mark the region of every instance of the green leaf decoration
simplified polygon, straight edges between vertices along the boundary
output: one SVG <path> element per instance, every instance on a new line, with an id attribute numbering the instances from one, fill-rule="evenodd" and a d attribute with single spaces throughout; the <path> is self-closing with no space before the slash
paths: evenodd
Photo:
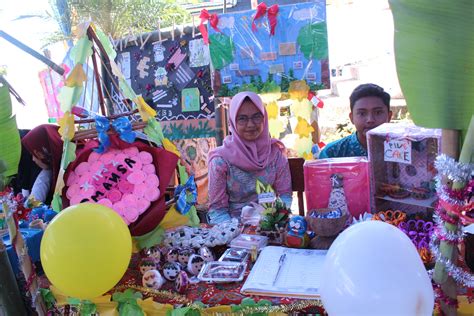
<path id="1" fill-rule="evenodd" d="M 78 40 L 76 44 L 71 50 L 71 57 L 74 62 L 74 64 L 80 63 L 81 64 L 85 64 L 88 57 L 92 56 L 92 42 L 86 37 L 88 36 L 83 36 L 82 38 Z"/>
<path id="2" fill-rule="evenodd" d="M 156 120 L 154 120 L 150 119 L 147 124 L 147 125 L 144 130 L 145 134 L 154 142 L 159 146 L 161 146 L 164 138 L 163 132 L 161 126 L 161 124 Z"/>
<path id="3" fill-rule="evenodd" d="M 10 94 L 8 87 L 5 83 L 3 86 L 0 86 L 0 122 L 2 122 L 12 116 L 12 105 L 11 101 Z"/>
<path id="4" fill-rule="evenodd" d="M 3 173 L 3 177 L 8 177 L 17 174 L 18 169 L 18 165 L 21 155 L 21 142 L 20 137 L 17 126 L 15 115 L 10 117 L 0 122 L 0 138 L 1 142 L 0 151 L 0 160 L 3 160 L 6 167 L 6 169 Z M 4 106 L 4 104 L 0 104 L 0 107 Z"/>
<path id="5" fill-rule="evenodd" d="M 297 42 L 306 59 L 310 60 L 313 59 L 324 59 L 328 57 L 328 46 L 327 27 L 326 22 L 318 22 L 320 23 L 309 24 L 301 28 L 297 38 Z"/>
<path id="6" fill-rule="evenodd" d="M 43 300 L 45 302 L 47 309 L 49 309 L 53 308 L 56 302 L 56 300 L 53 294 L 50 289 L 44 288 L 40 288 L 39 290 Z"/>
<path id="7" fill-rule="evenodd" d="M 138 292 L 134 292 L 132 289 L 128 289 L 123 292 L 117 292 L 112 295 L 112 300 L 118 303 L 118 310 L 120 316 L 144 316 L 144 312 L 138 304 L 136 299 L 142 299 L 142 294 Z"/>
<path id="8" fill-rule="evenodd" d="M 113 46 L 108 37 L 104 34 L 102 30 L 95 25 L 95 32 L 99 40 L 103 46 L 107 54 L 111 60 L 115 60 L 115 58 L 117 55 L 116 51 L 115 51 Z"/>
<path id="9" fill-rule="evenodd" d="M 218 34 L 213 34 L 209 36 L 210 43 L 209 46 L 210 54 L 212 63 L 215 69 L 219 70 L 229 64 L 233 60 L 233 56 L 234 46 L 231 38 L 221 33 L 216 33 Z"/>
<path id="10" fill-rule="evenodd" d="M 120 78 L 119 82 L 119 86 L 125 96 L 131 100 L 133 100 L 137 97 L 135 93 L 129 85 L 125 80 L 124 78 Z"/>
<path id="11" fill-rule="evenodd" d="M 161 227 L 158 225 L 156 228 L 149 232 L 143 235 L 139 236 L 134 236 L 133 238 L 137 241 L 137 245 L 139 249 L 149 248 L 155 245 L 159 244 L 163 241 L 164 237 L 165 230 Z"/>
<path id="12" fill-rule="evenodd" d="M 72 106 L 76 105 L 79 101 L 83 91 L 83 87 L 71 87 L 63 86 L 61 89 L 60 93 L 58 95 L 58 101 L 60 102 L 61 110 L 64 112 L 71 111 L 72 107 Z"/>
<path id="13" fill-rule="evenodd" d="M 406 99 L 410 114 L 417 125 L 430 128 L 455 129 L 467 131 L 471 117 L 474 112 L 474 40 L 473 23 L 474 1 L 459 0 L 447 1 L 407 0 L 389 0 L 390 6 L 393 14 L 395 34 L 394 40 L 395 56 L 398 76 L 401 88 Z"/>
<path id="14" fill-rule="evenodd" d="M 57 193 L 54 193 L 53 198 L 51 203 L 51 207 L 52 207 L 54 211 L 59 212 L 62 210 L 62 202 L 61 195 Z"/>
<path id="15" fill-rule="evenodd" d="M 69 141 L 64 143 L 63 153 L 62 162 L 61 160 L 62 166 L 62 168 L 65 170 L 69 164 L 75 160 L 76 158 L 76 144 L 72 142 Z"/>

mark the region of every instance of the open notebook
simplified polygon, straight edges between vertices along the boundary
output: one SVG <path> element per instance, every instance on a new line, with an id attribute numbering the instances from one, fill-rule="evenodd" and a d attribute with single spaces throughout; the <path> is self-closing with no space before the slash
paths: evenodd
<path id="1" fill-rule="evenodd" d="M 319 290 L 322 268 L 327 252 L 323 250 L 296 249 L 276 246 L 268 246 L 263 249 L 249 275 L 241 289 L 242 293 L 248 295 L 257 295 L 287 297 L 306 298 L 312 298 L 319 297 Z M 285 259 L 282 264 L 280 271 L 278 273 L 280 258 L 286 253 Z"/>

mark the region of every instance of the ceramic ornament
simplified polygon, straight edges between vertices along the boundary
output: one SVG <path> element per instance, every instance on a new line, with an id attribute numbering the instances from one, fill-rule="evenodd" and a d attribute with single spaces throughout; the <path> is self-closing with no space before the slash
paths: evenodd
<path id="1" fill-rule="evenodd" d="M 203 266 L 205 262 L 205 261 L 202 256 L 201 256 L 197 254 L 192 254 L 189 258 L 189 260 L 187 266 L 187 271 L 192 274 L 194 275 L 198 275 Z"/>
<path id="2" fill-rule="evenodd" d="M 154 270 L 149 270 L 144 273 L 142 279 L 142 283 L 143 287 L 150 288 L 157 290 L 158 290 L 162 287 L 165 282 L 165 280 L 158 271 L 153 269 Z"/>
<path id="3" fill-rule="evenodd" d="M 180 271 L 175 281 L 175 288 L 177 292 L 181 294 L 185 293 L 189 285 L 189 279 L 187 273 L 184 271 Z"/>
<path id="4" fill-rule="evenodd" d="M 346 214 L 349 212 L 348 209 L 346 198 L 343 185 L 343 176 L 337 173 L 331 175 L 330 179 L 331 181 L 332 189 L 330 194 L 328 208 L 332 210 L 341 210 L 342 214 Z"/>
<path id="5" fill-rule="evenodd" d="M 171 248 L 167 251 L 165 259 L 167 263 L 168 262 L 177 262 L 178 260 L 178 249 L 176 248 Z"/>
<path id="6" fill-rule="evenodd" d="M 189 248 L 183 248 L 178 251 L 178 262 L 184 267 L 186 267 L 192 254 L 193 254 L 193 250 Z"/>
<path id="7" fill-rule="evenodd" d="M 180 271 L 182 270 L 180 264 L 176 262 L 166 262 L 163 266 L 163 276 L 169 281 L 175 281 Z"/>
<path id="8" fill-rule="evenodd" d="M 142 259 L 139 265 L 139 269 L 142 275 L 143 275 L 148 271 L 157 269 L 155 260 L 152 258 L 147 258 L 149 257 Z"/>
<path id="9" fill-rule="evenodd" d="M 214 255 L 213 254 L 211 250 L 207 247 L 201 247 L 199 250 L 199 254 L 206 262 L 215 261 Z"/>

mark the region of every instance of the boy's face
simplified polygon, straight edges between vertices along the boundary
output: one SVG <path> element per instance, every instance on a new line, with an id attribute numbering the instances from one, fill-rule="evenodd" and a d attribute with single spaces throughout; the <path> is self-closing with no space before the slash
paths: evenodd
<path id="1" fill-rule="evenodd" d="M 381 98 L 373 96 L 363 97 L 356 101 L 350 114 L 349 115 L 351 121 L 355 126 L 358 133 L 365 140 L 367 131 L 368 131 L 378 126 L 391 120 L 392 112 L 388 111 L 387 107 L 383 102 Z"/>

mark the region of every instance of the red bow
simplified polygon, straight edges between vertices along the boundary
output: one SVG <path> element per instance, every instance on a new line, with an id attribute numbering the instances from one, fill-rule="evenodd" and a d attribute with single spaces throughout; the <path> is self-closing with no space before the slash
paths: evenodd
<path id="1" fill-rule="evenodd" d="M 209 14 L 209 13 L 206 9 L 202 9 L 200 14 L 201 22 L 199 28 L 203 38 L 205 44 L 209 44 L 208 33 L 207 29 L 204 24 L 205 21 L 209 21 L 210 24 L 213 28 L 215 30 L 218 32 L 222 32 L 217 28 L 218 22 L 218 18 L 217 14 Z"/>
<path id="2" fill-rule="evenodd" d="M 262 2 L 257 6 L 257 10 L 252 22 L 252 30 L 256 32 L 256 27 L 255 20 L 265 16 L 266 12 L 267 14 L 271 29 L 270 34 L 273 35 L 275 34 L 275 30 L 277 23 L 277 15 L 279 11 L 279 5 L 275 4 L 269 7 L 268 10 L 266 4 Z"/>

